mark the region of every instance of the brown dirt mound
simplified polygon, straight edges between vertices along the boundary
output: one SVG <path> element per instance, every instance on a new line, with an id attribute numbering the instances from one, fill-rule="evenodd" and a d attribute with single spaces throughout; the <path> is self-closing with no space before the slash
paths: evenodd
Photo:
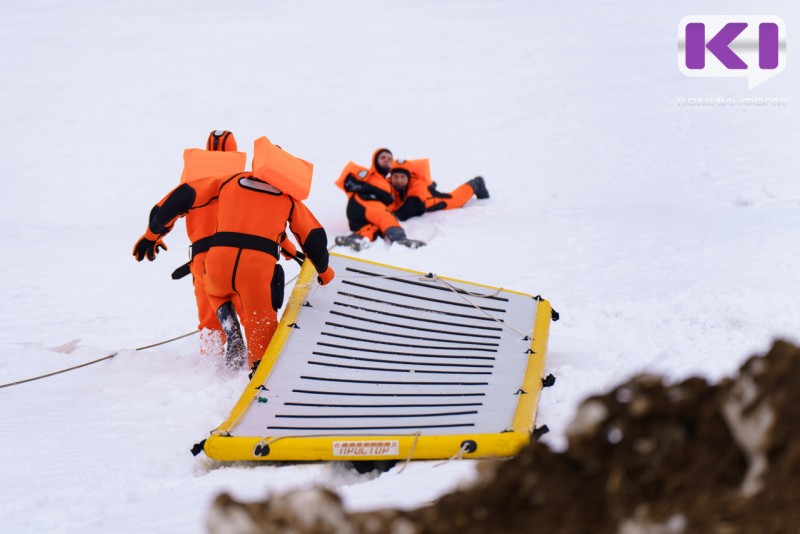
<path id="1" fill-rule="evenodd" d="M 353 514 L 345 513 L 338 495 L 326 490 L 308 490 L 284 495 L 262 503 L 239 504 L 225 494 L 216 499 L 209 516 L 209 531 L 215 534 L 255 532 L 364 533 L 370 532 L 425 533 L 543 532 L 648 534 L 705 533 L 727 534 L 800 532 L 800 440 L 792 440 L 800 427 L 800 391 L 791 383 L 800 376 L 800 348 L 778 341 L 766 356 L 749 358 L 736 377 L 712 386 L 699 377 L 666 387 L 658 376 L 640 375 L 605 395 L 585 399 L 567 430 L 568 449 L 558 453 L 534 441 L 513 460 L 481 463 L 480 480 L 473 488 L 444 496 L 433 506 L 407 512 L 391 510 Z"/>

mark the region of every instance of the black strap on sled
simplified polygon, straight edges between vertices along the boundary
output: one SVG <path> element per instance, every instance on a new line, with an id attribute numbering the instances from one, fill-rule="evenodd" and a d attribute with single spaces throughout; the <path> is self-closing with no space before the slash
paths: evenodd
<path id="1" fill-rule="evenodd" d="M 196 444 L 194 444 L 191 450 L 192 455 L 195 456 L 199 455 L 200 453 L 204 451 L 204 446 L 206 441 L 205 439 L 200 442 Z"/>

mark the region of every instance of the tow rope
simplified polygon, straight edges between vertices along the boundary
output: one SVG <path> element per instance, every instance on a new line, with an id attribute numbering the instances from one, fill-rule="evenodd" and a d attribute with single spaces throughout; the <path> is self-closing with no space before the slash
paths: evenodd
<path id="1" fill-rule="evenodd" d="M 31 378 L 25 379 L 10 383 L 0 385 L 0 389 L 25 383 L 37 380 L 56 375 L 80 368 L 109 359 L 119 354 L 121 350 L 105 356 L 101 358 L 78 365 L 68 368 Z M 198 333 L 200 331 L 195 331 L 171 339 L 159 342 L 134 349 L 135 351 L 139 351 L 155 347 L 179 340 Z"/>

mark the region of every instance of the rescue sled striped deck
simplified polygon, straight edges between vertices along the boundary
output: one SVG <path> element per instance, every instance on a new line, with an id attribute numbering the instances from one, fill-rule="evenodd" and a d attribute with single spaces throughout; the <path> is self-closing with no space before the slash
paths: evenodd
<path id="1" fill-rule="evenodd" d="M 276 334 L 261 365 L 227 421 L 214 431 L 203 448 L 208 456 L 222 460 L 265 460 L 422 459 L 449 458 L 463 449 L 466 457 L 512 456 L 529 441 L 538 402 L 552 310 L 547 301 L 521 293 L 443 278 L 333 254 L 330 262 L 337 276 L 328 286 L 318 286 L 313 268 L 307 263 L 302 270 Z"/>

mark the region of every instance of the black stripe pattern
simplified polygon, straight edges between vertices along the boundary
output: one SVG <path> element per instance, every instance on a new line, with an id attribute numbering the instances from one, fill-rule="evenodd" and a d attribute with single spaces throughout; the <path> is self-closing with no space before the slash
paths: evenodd
<path id="1" fill-rule="evenodd" d="M 433 278 L 332 254 L 330 260 L 337 277 L 325 287 L 312 286 L 289 337 L 269 376 L 254 394 L 253 402 L 231 431 L 234 436 L 378 435 L 500 433 L 511 427 L 528 359 L 537 304 L 532 297 L 449 280 L 445 284 Z"/>

